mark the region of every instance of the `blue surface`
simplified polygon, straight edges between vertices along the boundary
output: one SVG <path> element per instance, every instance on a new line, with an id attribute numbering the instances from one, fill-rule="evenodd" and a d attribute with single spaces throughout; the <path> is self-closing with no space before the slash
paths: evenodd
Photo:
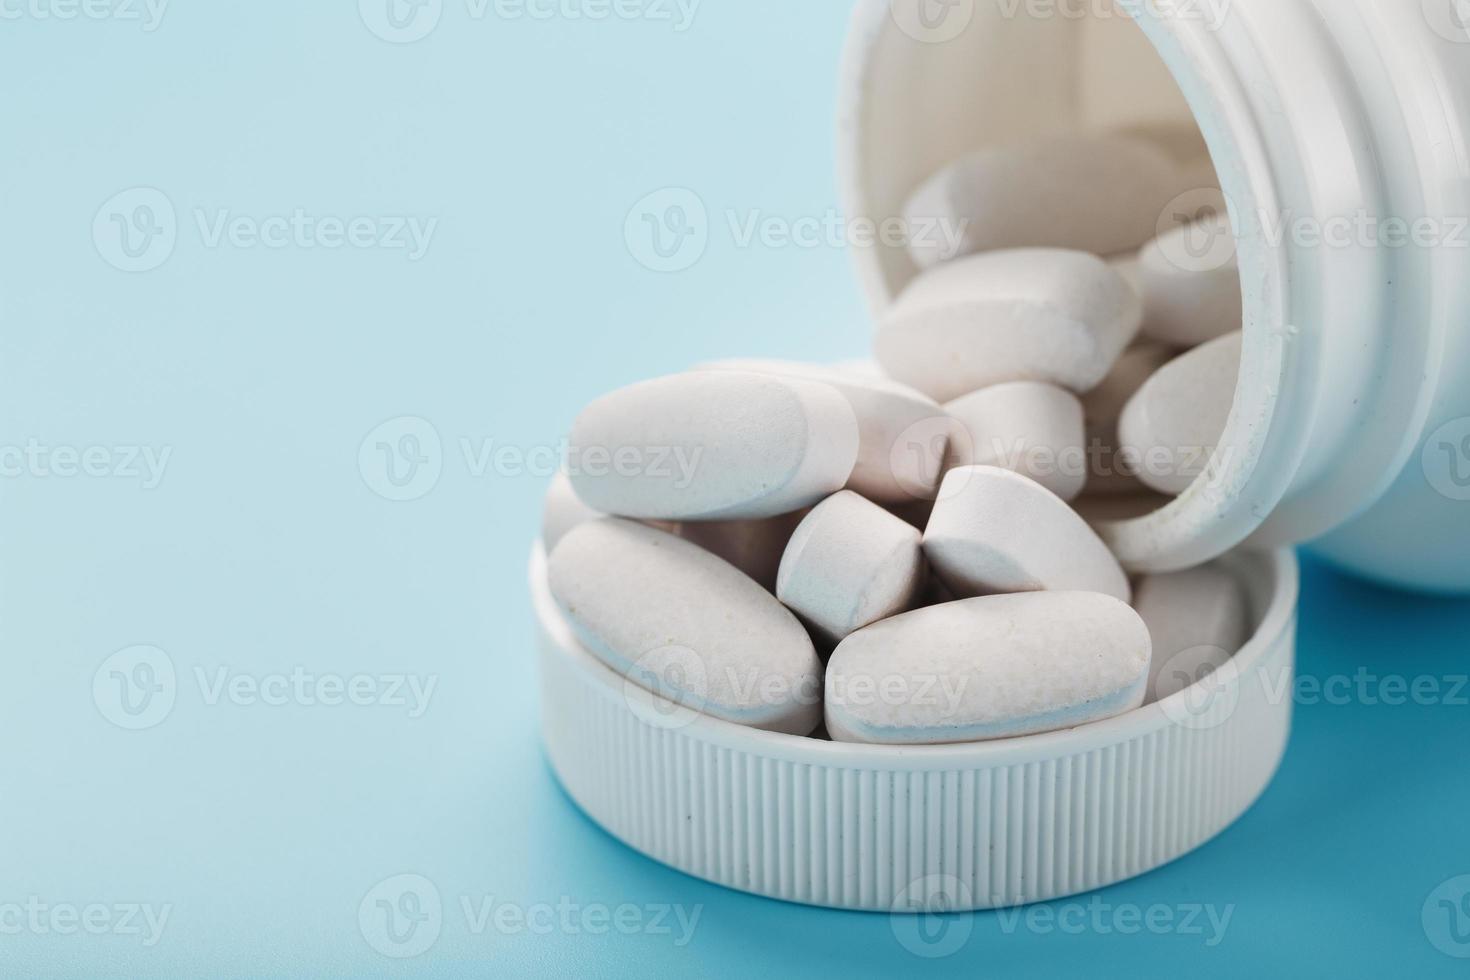
<path id="1" fill-rule="evenodd" d="M 1470 604 L 1387 593 L 1308 564 L 1302 613 L 1301 667 L 1308 678 L 1373 674 L 1439 679 L 1437 704 L 1303 701 L 1283 771 L 1257 807 L 1212 845 L 1162 871 L 1055 908 L 1064 926 L 1028 916 L 956 917 L 926 945 L 883 916 L 822 912 L 743 896 L 666 871 L 616 843 L 567 803 L 539 750 L 531 630 L 523 572 L 545 480 L 509 458 L 476 468 L 478 449 L 554 447 L 580 404 L 614 385 L 719 355 L 831 358 L 862 354 L 866 327 L 846 256 L 839 247 L 741 246 L 724 214 L 824 219 L 835 207 L 832 123 L 843 4 L 701 4 L 686 29 L 652 19 L 515 19 L 444 0 L 437 29 L 411 45 L 380 40 L 351 3 L 175 2 L 151 31 L 123 14 L 59 19 L 65 0 L 26 0 L 0 24 L 5 179 L 0 182 L 0 446 L 46 450 L 49 462 L 8 453 L 0 491 L 0 734 L 0 975 L 190 975 L 871 975 L 913 972 L 1234 976 L 1244 971 L 1463 976 L 1470 947 L 1448 930 L 1469 866 L 1465 691 Z M 623 224 L 640 197 L 669 187 L 693 190 L 712 218 L 707 250 L 693 267 L 671 275 Z M 437 221 L 423 255 L 386 247 L 254 247 L 241 235 L 297 208 L 316 218 L 365 218 L 372 243 L 400 216 Z M 390 960 L 372 946 L 378 883 L 403 873 L 424 876 L 443 900 L 436 940 L 416 959 Z M 435 683 L 421 716 L 402 704 L 320 704 L 360 674 L 385 697 L 393 674 Z M 1195 906 L 1231 916 L 1223 934 L 1115 929 L 1157 905 L 1178 924 Z M 168 914 L 159 935 L 137 934 L 129 904 Z M 425 461 L 415 478 L 404 455 L 390 481 L 378 443 Z M 127 447 L 170 453 L 155 482 Z M 674 915 L 652 922 L 652 904 L 699 912 L 688 937 Z M 530 926 L 502 913 L 476 932 L 480 908 L 529 911 Z M 328 680 L 325 690 L 291 690 L 294 669 Z M 215 239 L 223 210 L 247 222 Z M 91 475 L 66 475 L 89 446 Z M 131 230 L 130 257 L 113 216 Z"/>

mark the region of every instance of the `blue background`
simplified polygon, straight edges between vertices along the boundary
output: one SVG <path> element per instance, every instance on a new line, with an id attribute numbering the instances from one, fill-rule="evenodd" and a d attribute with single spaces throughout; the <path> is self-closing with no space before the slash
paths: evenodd
<path id="1" fill-rule="evenodd" d="M 545 481 L 538 472 L 474 472 L 461 447 L 554 447 L 581 404 L 607 388 L 718 356 L 769 355 L 825 360 L 863 355 L 867 326 L 847 257 L 839 247 L 739 247 L 723 215 L 821 218 L 837 209 L 832 123 L 845 4 L 704 2 L 685 31 L 653 19 L 512 18 L 445 0 L 437 27 L 414 44 L 383 41 L 353 4 L 175 0 L 152 31 L 123 15 L 58 19 L 66 0 L 26 0 L 1 20 L 0 446 L 169 448 L 168 468 L 155 488 L 128 474 L 65 477 L 30 465 L 1 479 L 0 903 L 171 905 L 163 937 L 0 932 L 0 974 L 323 975 L 883 973 L 1233 975 L 1246 971 L 1463 976 L 1421 926 L 1421 908 L 1438 885 L 1470 871 L 1465 695 L 1424 706 L 1302 700 L 1285 766 L 1258 806 L 1214 843 L 1170 867 L 1100 893 L 1109 905 L 1233 908 L 1224 937 L 1047 931 L 981 914 L 955 956 L 919 960 L 900 943 L 887 916 L 826 912 L 743 896 L 663 869 L 613 841 L 569 804 L 547 769 L 538 741 L 533 643 L 524 572 Z M 1470 604 L 1385 592 L 1307 564 L 1299 655 L 1304 676 L 1456 677 L 1466 674 Z M 502 902 L 703 906 L 691 942 L 668 935 L 473 934 L 459 910 L 460 896 Z M 209 703 L 194 671 L 266 676 L 300 667 L 318 675 L 431 674 L 439 683 L 422 718 L 393 706 Z M 300 209 L 313 216 L 439 219 L 428 250 L 211 245 L 195 215 L 261 218 Z M 407 871 L 430 878 L 446 902 L 441 936 L 420 958 L 395 962 L 374 951 L 358 928 L 357 905 L 378 881 Z M 638 199 L 667 186 L 692 189 L 711 215 L 708 249 L 690 269 L 661 275 L 637 262 L 623 223 Z M 178 677 L 174 708 L 154 727 L 130 732 L 110 722 L 92 679 L 113 652 L 141 644 L 164 650 Z M 425 419 L 441 439 L 439 480 L 417 500 L 390 502 L 358 449 L 379 423 L 405 416 Z M 177 243 L 150 272 L 115 269 L 117 241 L 92 229 L 104 201 L 137 186 L 157 189 L 176 212 Z"/>

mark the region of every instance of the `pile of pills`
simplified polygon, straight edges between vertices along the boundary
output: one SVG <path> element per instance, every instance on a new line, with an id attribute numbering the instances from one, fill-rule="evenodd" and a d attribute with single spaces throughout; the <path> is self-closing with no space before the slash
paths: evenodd
<path id="1" fill-rule="evenodd" d="M 1230 233 L 1223 210 L 1156 237 L 1165 204 L 1190 185 L 1212 179 L 1203 147 L 1176 132 L 1049 140 L 987 150 L 952 164 L 916 190 L 905 212 L 911 227 L 940 220 L 963 230 L 943 252 L 910 243 L 918 274 L 878 324 L 874 363 L 823 367 L 768 361 L 718 362 L 618 390 L 595 401 L 577 419 L 569 442 L 575 464 L 549 490 L 543 528 L 550 592 L 583 646 L 628 680 L 673 702 L 728 721 L 776 732 L 869 743 L 936 744 L 1010 737 L 1074 727 L 1172 696 L 1223 664 L 1248 638 L 1248 605 L 1237 581 L 1216 565 L 1131 580 L 1073 503 L 1122 491 L 1183 494 L 1204 471 L 1230 412 L 1240 357 L 1241 291 L 1233 263 L 1180 264 L 1175 236 Z M 1101 468 L 1100 458 L 1151 464 Z"/>

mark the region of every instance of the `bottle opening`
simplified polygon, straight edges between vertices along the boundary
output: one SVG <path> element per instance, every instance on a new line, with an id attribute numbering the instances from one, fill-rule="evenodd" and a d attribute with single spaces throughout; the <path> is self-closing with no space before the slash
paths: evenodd
<path id="1" fill-rule="evenodd" d="M 1207 561 L 1243 540 L 1263 518 L 1241 499 L 1279 389 L 1280 354 L 1249 338 L 1251 318 L 1266 323 L 1264 293 L 1275 286 L 1264 273 L 1243 289 L 1233 205 L 1240 200 L 1217 158 L 1233 134 L 1221 117 L 1202 127 L 1198 99 L 1218 88 L 1183 51 L 1188 39 L 1219 29 L 1224 7 L 1210 0 L 1184 5 L 1156 0 L 890 0 L 859 11 L 846 89 L 851 102 L 843 120 L 849 201 L 874 222 L 899 220 L 911 237 L 921 221 L 913 202 L 947 170 L 1006 174 L 1006 167 L 965 163 L 1006 153 L 1044 162 L 1049 147 L 1082 159 L 1035 164 L 1028 192 L 1046 198 L 1038 212 L 1075 227 L 1102 220 L 1111 232 L 1070 243 L 1031 226 L 967 233 L 977 250 L 1046 246 L 1092 251 L 1111 265 L 1141 297 L 1144 324 L 1104 382 L 1088 394 L 1087 488 L 1075 504 L 1135 570 L 1165 570 Z M 858 257 L 872 307 L 878 316 L 933 264 L 910 243 L 881 245 Z M 1101 174 L 1132 176 L 1135 187 L 1118 192 L 1131 203 L 1127 220 L 1107 220 L 1107 211 L 1078 215 L 1098 200 L 1062 184 L 1091 167 Z M 1140 197 L 1136 176 L 1145 165 L 1151 174 Z M 1132 397 L 1147 385 L 1154 399 Z"/>

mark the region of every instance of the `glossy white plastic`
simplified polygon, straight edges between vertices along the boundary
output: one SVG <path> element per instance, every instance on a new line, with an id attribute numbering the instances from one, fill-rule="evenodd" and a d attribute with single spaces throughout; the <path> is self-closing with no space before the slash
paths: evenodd
<path id="1" fill-rule="evenodd" d="M 1244 293 L 1243 371 L 1215 471 L 1156 513 L 1107 524 L 1102 534 L 1133 570 L 1174 570 L 1202 563 L 1239 545 L 1273 547 L 1316 540 L 1318 550 L 1362 574 L 1408 587 L 1470 592 L 1470 221 L 1470 31 L 1456 18 L 1453 0 L 1238 0 L 1177 4 L 1109 4 L 928 4 L 923 0 L 860 0 L 855 11 L 842 84 L 839 155 L 848 217 L 882 222 L 900 216 L 907 196 L 936 170 L 976 148 L 1031 137 L 1195 120 L 1206 138 L 1234 224 Z M 855 249 L 863 286 L 876 319 L 917 271 L 904 248 Z M 1403 225 L 1422 228 L 1425 237 L 1400 245 Z"/>
<path id="2" fill-rule="evenodd" d="M 1285 747 L 1291 718 L 1297 567 L 1290 552 L 1236 554 L 1223 560 L 1251 597 L 1253 637 L 1231 662 L 1207 681 L 1124 715 L 1065 731 L 985 743 L 903 747 L 834 743 L 746 728 L 672 706 L 618 675 L 578 644 L 546 589 L 544 556 L 537 546 L 529 578 L 539 628 L 543 729 L 549 761 L 572 799 L 611 834 L 658 861 L 715 883 L 776 898 L 839 908 L 908 911 L 942 899 L 957 908 L 1005 907 L 1080 893 L 1140 874 L 1185 854 L 1223 830 L 1250 806 L 1271 780 Z"/>

